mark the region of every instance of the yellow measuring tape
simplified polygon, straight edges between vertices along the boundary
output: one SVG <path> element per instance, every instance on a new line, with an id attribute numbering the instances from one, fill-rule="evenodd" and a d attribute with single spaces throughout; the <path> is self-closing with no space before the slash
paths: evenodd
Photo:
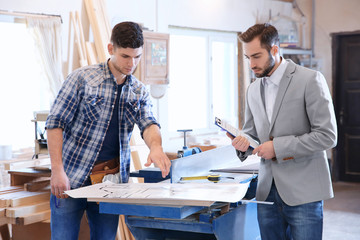
<path id="1" fill-rule="evenodd" d="M 197 180 L 206 179 L 212 182 L 218 182 L 220 179 L 221 175 L 217 174 L 213 174 L 205 176 L 201 176 L 185 177 L 181 177 L 180 181 L 181 180 Z"/>

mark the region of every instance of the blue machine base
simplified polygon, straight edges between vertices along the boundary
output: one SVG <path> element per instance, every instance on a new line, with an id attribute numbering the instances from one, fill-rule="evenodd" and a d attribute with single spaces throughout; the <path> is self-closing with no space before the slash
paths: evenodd
<path id="1" fill-rule="evenodd" d="M 206 240 L 210 239 L 225 240 L 253 240 L 260 239 L 260 235 L 257 222 L 257 218 L 256 203 L 249 203 L 232 209 L 227 213 L 214 218 L 210 218 L 208 222 L 202 222 L 195 218 L 175 219 L 159 219 L 146 217 L 126 216 L 126 222 L 134 237 L 138 240 L 147 240 L 151 239 L 158 240 L 178 240 L 182 239 L 191 240 Z"/>
<path id="2" fill-rule="evenodd" d="M 230 204 L 230 209 L 228 213 L 220 214 L 220 209 L 203 207 L 187 206 L 156 206 L 129 204 L 108 203 L 100 202 L 100 212 L 114 214 L 125 214 L 126 223 L 136 240 L 257 240 L 261 239 L 257 221 L 257 203 L 240 204 L 236 203 Z M 130 174 L 131 177 L 143 177 L 145 181 L 154 183 L 164 180 L 161 175 L 161 171 L 155 168 L 143 170 Z M 250 186 L 244 199 L 253 199 L 255 195 L 257 180 L 256 178 L 250 178 Z M 167 175 L 166 179 L 171 177 Z"/>

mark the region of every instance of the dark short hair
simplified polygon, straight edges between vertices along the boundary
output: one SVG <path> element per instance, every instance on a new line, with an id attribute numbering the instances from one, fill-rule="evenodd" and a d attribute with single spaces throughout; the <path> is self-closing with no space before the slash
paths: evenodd
<path id="1" fill-rule="evenodd" d="M 137 48 L 142 47 L 144 43 L 142 30 L 139 24 L 133 22 L 127 21 L 128 22 L 123 22 L 116 24 L 112 30 L 111 38 L 111 42 L 115 47 L 130 48 Z"/>
<path id="2" fill-rule="evenodd" d="M 246 43 L 250 42 L 257 37 L 259 37 L 260 41 L 262 47 L 270 51 L 271 48 L 273 44 L 278 45 L 279 45 L 279 37 L 277 29 L 275 27 L 268 23 L 263 23 L 265 24 L 256 24 L 251 27 L 244 32 L 239 37 L 241 41 Z"/>

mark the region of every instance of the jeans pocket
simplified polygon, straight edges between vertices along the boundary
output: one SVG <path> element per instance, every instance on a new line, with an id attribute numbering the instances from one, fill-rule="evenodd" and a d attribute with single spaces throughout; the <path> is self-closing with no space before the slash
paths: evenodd
<path id="1" fill-rule="evenodd" d="M 55 195 L 51 194 L 50 199 L 50 206 L 56 208 L 60 208 L 61 206 L 61 201 L 60 201 L 61 199 L 56 197 Z"/>

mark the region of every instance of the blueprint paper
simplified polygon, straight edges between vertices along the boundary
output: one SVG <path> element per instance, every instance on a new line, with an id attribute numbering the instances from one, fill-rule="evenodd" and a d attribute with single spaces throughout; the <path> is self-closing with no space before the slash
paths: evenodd
<path id="1" fill-rule="evenodd" d="M 181 203 L 187 205 L 197 205 L 196 201 L 205 202 L 239 202 L 245 195 L 249 186 L 249 182 L 245 183 L 211 183 L 191 184 L 193 183 L 183 184 L 157 183 L 135 183 L 117 184 L 109 182 L 106 182 L 97 184 L 64 192 L 73 198 L 86 198 L 98 201 L 107 201 L 123 203 L 125 202 L 132 203 L 134 199 L 136 203 L 152 204 L 156 202 L 156 200 L 161 200 L 162 205 L 164 202 L 171 204 L 177 200 L 182 200 Z"/>

